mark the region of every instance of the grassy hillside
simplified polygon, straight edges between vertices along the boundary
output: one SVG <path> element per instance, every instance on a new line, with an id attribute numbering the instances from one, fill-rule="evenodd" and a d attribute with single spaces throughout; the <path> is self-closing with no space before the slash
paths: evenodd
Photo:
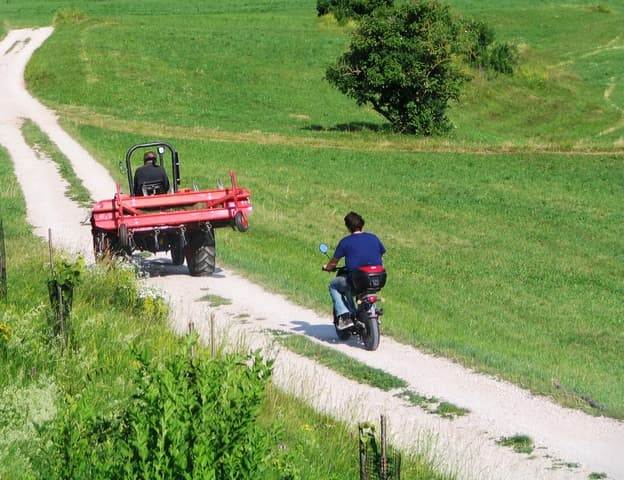
<path id="1" fill-rule="evenodd" d="M 72 24 L 62 26 L 29 70 L 30 87 L 50 104 L 81 106 L 86 114 L 103 113 L 123 119 L 242 132 L 278 132 L 294 136 L 342 139 L 344 129 L 365 129 L 355 137 L 383 141 L 389 136 L 375 132 L 386 124 L 374 111 L 357 107 L 323 81 L 324 69 L 346 46 L 348 32 L 328 20 L 315 18 L 314 1 L 274 2 L 231 1 L 226 4 L 194 1 L 172 3 L 156 0 L 139 4 L 121 0 L 102 2 L 70 2 L 82 14 L 67 16 Z M 494 76 L 472 71 L 473 81 L 465 90 L 461 103 L 452 107 L 452 118 L 457 127 L 450 139 L 456 145 L 484 147 L 518 145 L 528 147 L 622 149 L 623 138 L 621 101 L 624 96 L 622 63 L 624 8 L 619 2 L 602 2 L 602 9 L 584 2 L 540 2 L 527 0 L 504 5 L 499 2 L 452 2 L 459 13 L 489 20 L 500 38 L 518 43 L 522 62 L 517 76 Z M 60 1 L 27 0 L 0 5 L 0 15 L 11 25 L 50 23 L 53 14 L 69 3 Z M 414 146 L 422 141 L 393 136 L 394 140 Z"/>
<path id="2" fill-rule="evenodd" d="M 329 21 L 315 18 L 314 2 L 230 2 L 226 5 L 195 1 L 173 3 L 154 0 L 146 7 L 129 1 L 73 2 L 85 15 L 69 15 L 28 66 L 29 87 L 46 102 L 58 109 L 69 126 L 113 172 L 129 143 L 157 136 L 173 139 L 182 153 L 184 182 L 210 186 L 230 168 L 237 168 L 242 182 L 253 189 L 256 208 L 252 231 L 247 236 L 225 233 L 220 239 L 220 258 L 307 305 L 327 309 L 323 276 L 317 271 L 322 259 L 314 251 L 319 240 L 335 244 L 342 233 L 341 217 L 350 209 L 359 210 L 389 246 L 388 265 L 390 271 L 384 332 L 553 396 L 563 403 L 624 418 L 622 335 L 624 276 L 621 253 L 624 246 L 621 202 L 624 186 L 622 162 L 624 82 L 624 9 L 619 1 L 603 2 L 601 8 L 582 2 L 452 2 L 458 12 L 488 19 L 502 39 L 516 41 L 521 51 L 521 68 L 515 77 L 491 76 L 475 71 L 461 103 L 451 108 L 456 130 L 448 137 L 428 139 L 388 134 L 380 117 L 330 89 L 323 79 L 324 67 L 347 45 L 346 31 Z M 0 6 L 0 13 L 12 24 L 47 23 L 63 2 L 24 1 Z M 613 155 L 587 156 L 535 154 L 539 150 L 607 150 Z M 468 155 L 465 151 L 502 151 L 516 148 L 522 155 Z M 410 150 L 451 150 L 449 154 L 412 154 Z"/>

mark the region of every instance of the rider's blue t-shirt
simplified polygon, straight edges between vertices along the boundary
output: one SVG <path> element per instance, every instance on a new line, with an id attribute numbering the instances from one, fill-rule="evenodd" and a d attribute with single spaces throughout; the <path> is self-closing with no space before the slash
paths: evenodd
<path id="1" fill-rule="evenodd" d="M 349 270 L 353 270 L 359 267 L 369 265 L 382 265 L 382 256 L 386 251 L 385 247 L 376 235 L 366 232 L 355 233 L 343 238 L 339 243 L 334 253 L 333 257 L 338 260 L 344 257 L 346 266 Z"/>

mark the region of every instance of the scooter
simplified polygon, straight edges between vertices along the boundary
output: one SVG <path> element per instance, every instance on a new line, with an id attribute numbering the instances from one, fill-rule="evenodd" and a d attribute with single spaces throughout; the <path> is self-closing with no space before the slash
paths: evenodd
<path id="1" fill-rule="evenodd" d="M 367 350 L 373 351 L 378 348 L 380 340 L 380 318 L 383 314 L 383 309 L 377 306 L 379 298 L 377 294 L 386 284 L 387 274 L 383 265 L 361 266 L 351 273 L 351 295 L 343 296 L 345 303 L 350 309 L 353 320 L 353 326 L 345 329 L 338 329 L 338 318 L 334 309 L 333 314 L 334 324 L 338 338 L 343 341 L 347 340 L 353 335 L 359 336 Z M 335 270 L 337 276 L 343 276 L 348 278 L 348 269 L 342 265 Z M 327 244 L 321 243 L 318 251 L 327 256 L 329 249 Z"/>

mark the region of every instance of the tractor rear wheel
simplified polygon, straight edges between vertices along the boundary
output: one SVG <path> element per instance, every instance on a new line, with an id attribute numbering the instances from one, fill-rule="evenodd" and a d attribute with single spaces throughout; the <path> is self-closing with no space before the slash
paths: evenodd
<path id="1" fill-rule="evenodd" d="M 192 276 L 206 276 L 210 275 L 214 272 L 216 265 L 216 248 L 213 230 L 197 232 L 190 236 L 189 243 L 185 250 L 188 269 Z"/>
<path id="2" fill-rule="evenodd" d="M 210 275 L 214 272 L 216 265 L 216 250 L 215 245 L 204 245 L 191 252 L 190 256 L 187 254 L 187 262 L 190 273 L 193 276 L 206 276 Z"/>

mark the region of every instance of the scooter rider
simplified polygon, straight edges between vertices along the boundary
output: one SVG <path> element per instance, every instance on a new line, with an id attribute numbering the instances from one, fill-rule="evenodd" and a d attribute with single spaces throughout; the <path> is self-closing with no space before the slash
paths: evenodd
<path id="1" fill-rule="evenodd" d="M 379 238 L 374 234 L 362 231 L 365 223 L 363 218 L 353 210 L 344 217 L 345 226 L 351 233 L 340 241 L 331 260 L 322 269 L 330 272 L 335 270 L 340 259 L 345 257 L 345 264 L 349 272 L 366 265 L 382 265 L 382 256 L 387 252 Z M 345 304 L 344 297 L 351 299 L 350 274 L 348 278 L 337 276 L 329 283 L 329 291 L 338 320 L 337 328 L 342 330 L 350 327 L 354 324 L 349 307 Z"/>

